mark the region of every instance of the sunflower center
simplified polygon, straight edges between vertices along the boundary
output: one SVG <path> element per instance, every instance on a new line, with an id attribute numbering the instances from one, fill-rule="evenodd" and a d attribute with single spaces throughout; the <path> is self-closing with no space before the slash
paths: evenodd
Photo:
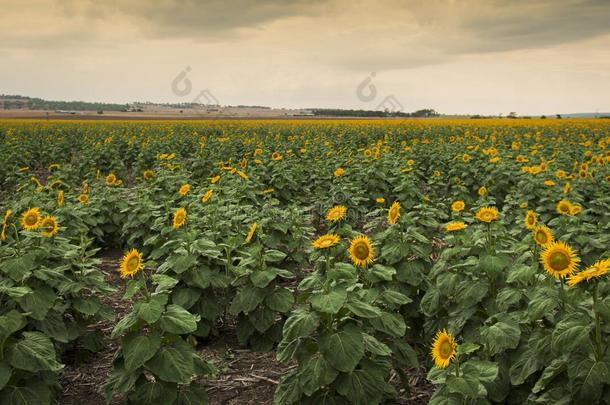
<path id="1" fill-rule="evenodd" d="M 440 352 L 443 358 L 448 358 L 451 353 L 452 349 L 451 345 L 447 340 L 440 345 Z"/>
<path id="2" fill-rule="evenodd" d="M 562 271 L 569 267 L 570 263 L 570 259 L 565 253 L 561 252 L 555 252 L 550 255 L 549 260 L 549 266 L 553 269 L 557 271 Z"/>
<path id="3" fill-rule="evenodd" d="M 364 244 L 359 244 L 354 247 L 354 254 L 358 259 L 363 260 L 369 257 L 369 247 Z"/>
<path id="4" fill-rule="evenodd" d="M 548 239 L 545 233 L 540 231 L 536 233 L 536 239 L 541 243 L 545 243 L 549 240 Z"/>
<path id="5" fill-rule="evenodd" d="M 37 221 L 37 216 L 33 214 L 28 214 L 25 219 L 26 224 L 32 226 L 30 225 L 35 225 Z"/>
<path id="6" fill-rule="evenodd" d="M 134 271 L 138 268 L 139 264 L 139 259 L 136 257 L 132 257 L 128 260 L 127 265 L 127 269 L 130 271 Z"/>

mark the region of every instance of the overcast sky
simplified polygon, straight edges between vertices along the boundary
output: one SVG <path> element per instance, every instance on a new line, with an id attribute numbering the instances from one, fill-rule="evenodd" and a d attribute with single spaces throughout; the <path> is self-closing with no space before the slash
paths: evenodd
<path id="1" fill-rule="evenodd" d="M 199 100 L 216 99 L 223 105 L 252 104 L 279 107 L 330 107 L 376 109 L 390 102 L 406 111 L 429 107 L 443 113 L 534 114 L 610 111 L 610 0 L 175 0 L 0 0 L 0 93 L 25 95 L 57 100 L 76 100 L 112 102 L 151 101 L 189 102 L 208 90 Z"/>

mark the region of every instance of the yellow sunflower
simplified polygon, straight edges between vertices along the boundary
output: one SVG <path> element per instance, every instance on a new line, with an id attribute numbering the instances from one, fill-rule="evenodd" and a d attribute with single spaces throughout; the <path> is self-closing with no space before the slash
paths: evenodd
<path id="1" fill-rule="evenodd" d="M 595 263 L 583 271 L 572 275 L 569 277 L 567 283 L 570 287 L 578 284 L 583 281 L 587 281 L 606 275 L 610 270 L 610 259 L 606 259 L 604 260 L 600 260 Z"/>
<path id="2" fill-rule="evenodd" d="M 248 243 L 251 241 L 254 236 L 255 232 L 257 228 L 257 224 L 255 221 L 251 226 L 246 238 L 245 242 Z"/>
<path id="3" fill-rule="evenodd" d="M 202 197 L 202 202 L 204 203 L 208 203 L 212 197 L 213 195 L 213 189 L 209 189 Z"/>
<path id="4" fill-rule="evenodd" d="M 173 229 L 177 229 L 181 228 L 185 224 L 187 216 L 187 212 L 185 208 L 180 208 L 175 211 L 175 212 L 173 216 Z"/>
<path id="5" fill-rule="evenodd" d="M 482 197 L 483 195 L 484 197 L 487 193 L 487 188 L 485 186 L 481 186 L 478 190 L 478 195 Z"/>
<path id="6" fill-rule="evenodd" d="M 352 240 L 349 249 L 349 253 L 351 261 L 357 266 L 363 267 L 373 262 L 374 258 L 374 250 L 371 242 L 367 236 L 361 235 Z"/>
<path id="7" fill-rule="evenodd" d="M 36 230 L 40 225 L 41 220 L 41 216 L 39 208 L 35 207 L 30 209 L 22 214 L 21 221 L 21 225 L 23 229 L 30 231 Z"/>
<path id="8" fill-rule="evenodd" d="M 0 234 L 0 240 L 5 241 L 6 239 L 6 229 L 8 225 L 8 220 L 12 214 L 12 212 L 9 208 L 5 213 L 3 222 L 2 226 L 2 230 Z"/>
<path id="9" fill-rule="evenodd" d="M 451 210 L 456 213 L 458 213 L 465 209 L 465 205 L 464 201 L 461 200 L 457 200 L 451 204 Z"/>
<path id="10" fill-rule="evenodd" d="M 333 223 L 345 218 L 346 212 L 346 207 L 341 205 L 337 205 L 330 209 L 327 213 L 325 219 Z"/>
<path id="11" fill-rule="evenodd" d="M 465 229 L 466 226 L 464 222 L 460 221 L 455 221 L 457 222 L 452 222 L 448 224 L 447 224 L 445 228 L 446 232 L 452 232 L 461 230 Z"/>
<path id="12" fill-rule="evenodd" d="M 280 153 L 276 152 L 273 152 L 271 158 L 275 161 L 279 161 L 283 159 L 283 157 Z"/>
<path id="13" fill-rule="evenodd" d="M 57 196 L 57 203 L 60 208 L 63 205 L 64 201 L 64 191 L 62 190 L 60 190 Z"/>
<path id="14" fill-rule="evenodd" d="M 544 251 L 541 253 L 540 260 L 548 274 L 558 279 L 572 275 L 577 267 L 580 260 L 572 249 L 566 243 L 559 241 L 555 242 L 552 242 L 546 245 Z"/>
<path id="15" fill-rule="evenodd" d="M 401 207 L 399 202 L 395 200 L 391 206 L 388 212 L 388 222 L 391 226 L 392 225 L 397 223 L 400 216 L 400 209 Z"/>
<path id="16" fill-rule="evenodd" d="M 345 170 L 343 168 L 339 167 L 334 172 L 334 176 L 336 177 L 340 177 L 344 175 L 345 174 Z"/>
<path id="17" fill-rule="evenodd" d="M 569 182 L 565 182 L 567 183 L 565 184 L 563 190 L 563 194 L 567 195 L 570 191 L 571 190 L 571 186 Z"/>
<path id="18" fill-rule="evenodd" d="M 496 208 L 492 207 L 483 207 L 477 211 L 476 216 L 475 214 L 476 219 L 482 222 L 489 223 L 493 222 L 493 221 L 497 220 L 498 216 L 498 212 Z"/>
<path id="19" fill-rule="evenodd" d="M 582 211 L 582 206 L 575 204 L 574 206 L 573 204 L 570 210 L 570 215 L 575 216 L 581 213 Z"/>
<path id="20" fill-rule="evenodd" d="M 376 203 L 381 204 L 385 203 L 385 198 L 381 197 L 375 199 Z"/>
<path id="21" fill-rule="evenodd" d="M 438 331 L 435 339 L 431 347 L 431 355 L 437 368 L 446 368 L 450 365 L 451 361 L 455 359 L 457 352 L 457 345 L 453 336 L 444 329 L 442 331 Z"/>
<path id="22" fill-rule="evenodd" d="M 78 198 L 78 202 L 84 205 L 85 203 L 86 205 L 89 201 L 89 198 L 87 194 L 80 194 Z"/>
<path id="23" fill-rule="evenodd" d="M 312 246 L 317 249 L 325 249 L 329 248 L 338 244 L 340 240 L 339 236 L 335 234 L 327 234 L 321 236 L 314 241 L 312 242 Z"/>
<path id="24" fill-rule="evenodd" d="M 221 178 L 221 177 L 222 176 L 218 175 L 214 177 L 210 179 L 210 180 L 212 184 L 216 184 Z"/>
<path id="25" fill-rule="evenodd" d="M 58 222 L 57 224 L 57 219 L 53 216 L 46 216 L 42 221 L 41 226 L 42 230 L 41 235 L 47 237 L 52 237 L 58 233 L 59 229 Z"/>
<path id="26" fill-rule="evenodd" d="M 142 261 L 142 254 L 135 249 L 133 249 L 125 254 L 121 260 L 119 270 L 121 278 L 133 277 L 135 275 L 144 268 Z"/>
<path id="27" fill-rule="evenodd" d="M 154 172 L 151 170 L 145 170 L 143 173 L 143 177 L 145 180 L 149 180 L 153 178 L 154 176 Z"/>
<path id="28" fill-rule="evenodd" d="M 105 181 L 106 185 L 110 186 L 115 185 L 115 184 L 117 180 L 116 175 L 112 173 L 110 173 L 110 174 L 106 176 Z"/>
<path id="29" fill-rule="evenodd" d="M 188 194 L 191 189 L 191 185 L 189 184 L 185 184 L 181 186 L 178 192 L 181 196 L 184 196 Z"/>
<path id="30" fill-rule="evenodd" d="M 569 215 L 571 211 L 572 205 L 570 201 L 566 199 L 563 199 L 557 203 L 556 208 L 557 213 L 561 214 L 562 215 Z"/>
<path id="31" fill-rule="evenodd" d="M 538 217 L 535 211 L 531 210 L 529 210 L 526 214 L 524 222 L 527 229 L 532 230 L 535 228 L 538 222 Z"/>
<path id="32" fill-rule="evenodd" d="M 363 153 L 365 157 L 369 158 L 370 157 L 372 156 L 372 151 L 369 149 L 365 149 Z"/>
<path id="33" fill-rule="evenodd" d="M 519 206 L 522 209 L 524 209 L 528 207 L 528 203 L 526 202 L 521 202 Z"/>
<path id="34" fill-rule="evenodd" d="M 550 229 L 543 225 L 538 225 L 533 231 L 533 237 L 536 243 L 540 246 L 544 247 L 548 244 L 554 241 L 554 237 Z"/>

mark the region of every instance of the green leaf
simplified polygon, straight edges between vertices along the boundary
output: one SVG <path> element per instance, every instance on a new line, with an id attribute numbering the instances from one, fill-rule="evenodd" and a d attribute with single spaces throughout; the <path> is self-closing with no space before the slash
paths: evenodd
<path id="1" fill-rule="evenodd" d="M 265 298 L 265 302 L 268 307 L 273 310 L 282 313 L 286 313 L 291 309 L 294 302 L 294 298 L 292 292 L 286 288 L 280 287 L 275 289 L 273 293 L 269 295 Z"/>
<path id="2" fill-rule="evenodd" d="M 25 295 L 18 299 L 19 304 L 25 312 L 30 312 L 30 317 L 37 320 L 43 320 L 48 312 L 52 307 L 57 297 L 55 292 L 51 287 L 43 286 L 38 288 L 30 294 Z"/>
<path id="3" fill-rule="evenodd" d="M 370 369 L 363 369 L 361 370 L 356 370 L 347 374 L 342 374 L 337 381 L 336 388 L 339 393 L 348 399 L 350 404 L 361 405 L 376 404 L 380 402 L 381 398 L 385 391 L 386 384 L 382 376 Z"/>
<path id="4" fill-rule="evenodd" d="M 208 405 L 208 398 L 207 391 L 202 387 L 195 386 L 192 384 L 186 389 L 180 390 L 177 401 L 176 401 L 175 405 Z"/>
<path id="5" fill-rule="evenodd" d="M 398 264 L 396 277 L 398 281 L 414 286 L 419 286 L 421 283 L 425 269 L 425 264 L 419 260 L 412 261 L 402 262 Z"/>
<path id="6" fill-rule="evenodd" d="M 301 390 L 298 377 L 296 372 L 292 372 L 281 379 L 280 383 L 276 389 L 274 393 L 273 400 L 273 405 L 283 405 L 292 404 L 299 400 L 301 394 Z"/>
<path id="7" fill-rule="evenodd" d="M 519 326 L 515 321 L 501 321 L 489 326 L 484 326 L 481 330 L 481 336 L 483 341 L 487 346 L 491 355 L 494 355 L 502 352 L 508 349 L 515 349 L 519 344 L 521 333 Z"/>
<path id="8" fill-rule="evenodd" d="M 134 392 L 129 395 L 129 399 L 135 403 L 151 405 L 159 405 L 172 404 L 177 396 L 177 390 L 169 384 L 156 382 L 147 382 L 143 384 L 138 384 Z"/>
<path id="9" fill-rule="evenodd" d="M 381 316 L 381 310 L 377 307 L 371 305 L 365 302 L 355 299 L 351 299 L 346 306 L 349 310 L 357 316 L 364 318 L 375 318 Z"/>
<path id="10" fill-rule="evenodd" d="M 10 380 L 12 373 L 11 367 L 5 362 L 4 361 L 0 361 L 0 393 L 6 385 L 6 383 Z"/>
<path id="11" fill-rule="evenodd" d="M 428 288 L 421 301 L 420 306 L 422 313 L 427 316 L 430 317 L 434 316 L 440 307 L 440 291 L 436 288 L 432 287 Z"/>
<path id="12" fill-rule="evenodd" d="M 167 294 L 158 294 L 152 296 L 149 301 L 138 301 L 134 306 L 134 314 L 139 318 L 150 324 L 155 323 L 160 317 L 168 300 Z"/>
<path id="13" fill-rule="evenodd" d="M 341 280 L 354 281 L 358 279 L 358 271 L 355 266 L 347 263 L 336 263 L 331 269 L 328 274 L 329 279 L 337 281 Z"/>
<path id="14" fill-rule="evenodd" d="M 148 336 L 135 336 L 126 338 L 123 343 L 122 351 L 124 358 L 124 364 L 126 371 L 132 371 L 140 367 L 154 356 L 159 349 L 161 344 L 161 336 L 157 333 L 153 333 Z"/>
<path id="15" fill-rule="evenodd" d="M 312 332 L 316 330 L 319 324 L 319 318 L 317 314 L 303 309 L 299 309 L 294 311 L 292 315 L 285 322 L 283 330 L 283 340 L 290 341 L 300 337 L 309 336 Z"/>
<path id="16" fill-rule="evenodd" d="M 591 327 L 588 322 L 588 318 L 584 318 L 580 315 L 576 314 L 559 322 L 556 326 L 552 334 L 552 347 L 554 351 L 560 352 L 567 352 L 575 350 L 587 344 Z"/>
<path id="17" fill-rule="evenodd" d="M 52 393 L 45 383 L 40 381 L 29 382 L 27 386 L 19 387 L 14 386 L 8 387 L 0 392 L 0 403 L 14 405 L 35 405 L 48 404 L 52 403 Z"/>
<path id="18" fill-rule="evenodd" d="M 323 293 L 317 293 L 312 295 L 309 300 L 313 308 L 320 312 L 332 314 L 336 314 L 343 306 L 346 300 L 347 296 L 347 290 L 340 288 L 333 290 L 327 294 Z"/>
<path id="19" fill-rule="evenodd" d="M 246 314 L 254 310 L 257 306 L 261 304 L 265 298 L 267 294 L 266 290 L 261 289 L 251 286 L 246 286 L 239 291 L 238 291 L 231 305 L 230 310 L 230 314 L 236 315 L 242 312 Z"/>
<path id="20" fill-rule="evenodd" d="M 140 277 L 137 278 L 131 279 L 127 281 L 126 285 L 126 289 L 124 294 L 123 297 L 124 300 L 129 300 L 144 287 L 144 280 Z"/>
<path id="21" fill-rule="evenodd" d="M 392 354 L 392 350 L 385 344 L 376 339 L 374 336 L 364 333 L 363 336 L 365 348 L 369 352 L 379 356 L 389 356 Z"/>
<path id="22" fill-rule="evenodd" d="M 271 249 L 272 250 L 267 250 L 264 255 L 264 261 L 268 263 L 277 262 L 284 260 L 286 258 L 286 254 L 280 251 Z"/>
<path id="23" fill-rule="evenodd" d="M 0 344 L 4 343 L 4 341 L 14 333 L 18 331 L 23 328 L 26 324 L 26 318 L 19 312 L 15 310 L 11 310 L 5 314 L 0 317 Z"/>
<path id="24" fill-rule="evenodd" d="M 559 358 L 553 360 L 545 369 L 533 388 L 532 389 L 532 393 L 537 393 L 542 392 L 551 381 L 556 377 L 562 373 L 567 369 L 567 364 L 565 358 Z"/>
<path id="25" fill-rule="evenodd" d="M 457 377 L 452 374 L 447 377 L 447 381 L 446 381 L 449 392 L 454 393 L 458 393 L 463 395 L 466 397 L 476 398 L 479 394 L 479 383 L 477 379 L 467 375 L 465 375 L 462 377 Z"/>
<path id="26" fill-rule="evenodd" d="M 159 274 L 157 273 L 152 275 L 152 279 L 153 283 L 157 284 L 157 288 L 156 288 L 155 292 L 159 293 L 165 291 L 171 290 L 174 286 L 178 284 L 179 280 L 171 277 L 164 274 Z"/>
<path id="27" fill-rule="evenodd" d="M 382 293 L 380 297 L 385 303 L 399 305 L 405 305 L 413 301 L 406 295 L 394 290 L 387 289 Z"/>
<path id="28" fill-rule="evenodd" d="M 85 299 L 81 298 L 77 298 L 73 299 L 72 304 L 75 309 L 79 312 L 86 315 L 91 316 L 95 315 L 98 312 L 102 305 L 96 298 L 92 297 L 88 297 Z"/>
<path id="29" fill-rule="evenodd" d="M 191 347 L 184 340 L 178 339 L 170 346 L 161 348 L 156 354 L 145 366 L 156 376 L 163 381 L 185 384 L 189 383 L 195 372 L 193 356 L 196 355 Z"/>
<path id="30" fill-rule="evenodd" d="M 277 277 L 277 272 L 267 269 L 265 270 L 256 270 L 250 275 L 250 279 L 254 285 L 258 288 L 264 288 L 272 281 Z"/>
<path id="31" fill-rule="evenodd" d="M 195 316 L 180 306 L 173 304 L 169 304 L 159 321 L 159 325 L 164 331 L 175 334 L 185 334 L 194 332 L 197 328 L 197 322 L 200 320 L 200 316 Z"/>
<path id="32" fill-rule="evenodd" d="M 14 368 L 31 372 L 46 371 L 58 372 L 63 369 L 63 365 L 56 361 L 56 357 L 55 348 L 51 340 L 45 334 L 38 332 L 23 332 L 23 338 L 7 349 L 7 359 Z"/>
<path id="33" fill-rule="evenodd" d="M 138 319 L 132 311 L 119 321 L 115 326 L 111 334 L 111 338 L 114 339 L 121 335 L 130 329 L 138 322 Z"/>
<path id="34" fill-rule="evenodd" d="M 335 380 L 339 373 L 336 369 L 331 366 L 323 356 L 316 356 L 310 358 L 303 366 L 299 372 L 300 382 L 306 395 L 310 396 L 322 387 L 330 384 Z"/>
<path id="35" fill-rule="evenodd" d="M 376 264 L 365 273 L 365 277 L 370 281 L 374 283 L 382 281 L 391 281 L 393 277 L 396 273 L 396 269 L 392 267 L 386 266 L 380 264 Z"/>
<path id="36" fill-rule="evenodd" d="M 358 327 L 353 324 L 348 324 L 338 332 L 328 335 L 323 336 L 320 340 L 320 351 L 332 366 L 338 370 L 344 372 L 352 372 L 364 354 L 364 343 L 363 336 Z"/>
<path id="37" fill-rule="evenodd" d="M 188 254 L 189 255 L 179 256 L 174 260 L 170 259 L 171 260 L 170 265 L 171 269 L 177 274 L 181 274 L 190 269 L 196 265 L 198 260 L 197 256 L 192 255 Z"/>
<path id="38" fill-rule="evenodd" d="M 403 317 L 398 314 L 386 312 L 383 312 L 380 317 L 371 319 L 369 321 L 374 328 L 382 332 L 394 337 L 401 337 L 405 335 L 406 329 L 406 325 L 404 321 Z"/>

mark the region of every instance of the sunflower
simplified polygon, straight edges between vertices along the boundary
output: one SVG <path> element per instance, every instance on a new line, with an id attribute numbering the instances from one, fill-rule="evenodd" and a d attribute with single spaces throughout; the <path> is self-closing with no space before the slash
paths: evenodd
<path id="1" fill-rule="evenodd" d="M 337 205 L 330 209 L 327 213 L 325 219 L 333 223 L 345 218 L 346 212 L 346 207 L 341 205 Z"/>
<path id="2" fill-rule="evenodd" d="M 566 183 L 564 186 L 563 190 L 563 194 L 566 195 L 570 192 L 571 188 L 570 184 L 571 183 L 567 182 Z"/>
<path id="3" fill-rule="evenodd" d="M 173 216 L 173 229 L 178 229 L 182 227 L 185 224 L 187 216 L 187 212 L 185 208 L 180 208 L 175 211 L 175 212 Z"/>
<path id="4" fill-rule="evenodd" d="M 188 194 L 191 188 L 191 185 L 187 183 L 181 186 L 178 192 L 181 196 L 184 196 Z"/>
<path id="5" fill-rule="evenodd" d="M 135 249 L 133 249 L 125 254 L 121 260 L 119 270 L 121 278 L 133 277 L 135 275 L 144 268 L 142 261 L 142 254 Z"/>
<path id="6" fill-rule="evenodd" d="M 363 153 L 365 157 L 369 158 L 370 157 L 372 156 L 372 151 L 369 149 L 365 149 Z"/>
<path id="7" fill-rule="evenodd" d="M 399 202 L 398 201 L 394 201 L 391 206 L 388 212 L 388 222 L 391 226 L 397 223 L 400 216 L 400 209 L 401 207 Z"/>
<path id="8" fill-rule="evenodd" d="M 212 197 L 213 193 L 213 189 L 209 189 L 202 197 L 201 201 L 204 203 L 208 203 Z"/>
<path id="9" fill-rule="evenodd" d="M 343 168 L 339 167 L 334 172 L 334 176 L 336 177 L 340 177 L 344 175 L 345 174 L 345 170 Z"/>
<path id="10" fill-rule="evenodd" d="M 569 277 L 567 283 L 570 287 L 578 284 L 583 281 L 587 281 L 606 275 L 610 270 L 610 259 L 606 259 L 604 260 L 600 260 L 595 263 L 583 271 L 572 275 Z"/>
<path id="11" fill-rule="evenodd" d="M 580 260 L 569 246 L 563 242 L 558 241 L 556 242 L 552 242 L 546 245 L 544 251 L 541 253 L 540 260 L 548 274 L 558 279 L 561 278 L 572 275 L 574 271 L 577 267 Z"/>
<path id="12" fill-rule="evenodd" d="M 530 210 L 526 213 L 525 220 L 525 225 L 527 229 L 532 230 L 535 228 L 538 222 L 538 217 L 535 211 L 531 210 Z"/>
<path id="13" fill-rule="evenodd" d="M 264 190 L 263 189 L 263 194 L 270 194 L 275 192 L 275 189 L 273 188 L 269 188 Z"/>
<path id="14" fill-rule="evenodd" d="M 470 156 L 467 154 L 463 154 L 462 158 L 463 162 L 468 163 L 470 160 Z"/>
<path id="15" fill-rule="evenodd" d="M 273 152 L 271 158 L 275 161 L 279 161 L 283 159 L 283 157 L 280 153 L 276 152 Z"/>
<path id="16" fill-rule="evenodd" d="M 570 201 L 566 199 L 563 199 L 557 203 L 556 208 L 557 213 L 561 214 L 562 215 L 569 215 L 571 211 L 572 205 Z"/>
<path id="17" fill-rule="evenodd" d="M 36 230 L 40 226 L 41 218 L 39 208 L 34 207 L 22 214 L 21 221 L 22 228 L 26 230 L 31 231 Z"/>
<path id="18" fill-rule="evenodd" d="M 460 221 L 455 221 L 457 222 L 452 222 L 448 224 L 447 224 L 445 228 L 446 232 L 452 232 L 461 230 L 465 229 L 466 226 L 464 222 Z"/>
<path id="19" fill-rule="evenodd" d="M 111 186 L 116 184 L 117 179 L 115 174 L 111 173 L 110 174 L 106 176 L 105 181 L 106 185 Z"/>
<path id="20" fill-rule="evenodd" d="M 487 193 L 487 188 L 485 186 L 481 186 L 478 190 L 478 195 L 482 197 L 483 195 L 484 197 Z"/>
<path id="21" fill-rule="evenodd" d="M 57 196 L 57 203 L 60 208 L 63 205 L 64 201 L 64 191 L 62 190 L 60 190 Z"/>
<path id="22" fill-rule="evenodd" d="M 524 209 L 528 207 L 528 203 L 526 202 L 521 202 L 519 206 L 522 209 Z"/>
<path id="23" fill-rule="evenodd" d="M 11 215 L 12 215 L 12 212 L 9 208 L 5 213 L 3 222 L 2 226 L 2 230 L 0 234 L 0 240 L 5 241 L 6 239 L 6 229 L 8 224 L 8 220 Z"/>
<path id="24" fill-rule="evenodd" d="M 244 180 L 248 180 L 248 177 L 246 173 L 242 171 L 239 171 L 238 169 L 237 174 Z"/>
<path id="25" fill-rule="evenodd" d="M 340 239 L 339 235 L 333 234 L 327 234 L 321 236 L 314 241 L 312 242 L 312 246 L 317 249 L 326 249 L 331 247 L 334 246 L 339 243 Z"/>
<path id="26" fill-rule="evenodd" d="M 465 207 L 465 205 L 464 201 L 460 200 L 457 200 L 451 204 L 451 210 L 456 213 L 458 213 L 462 211 Z"/>
<path id="27" fill-rule="evenodd" d="M 381 197 L 375 199 L 376 203 L 381 204 L 385 203 L 385 198 Z"/>
<path id="28" fill-rule="evenodd" d="M 362 235 L 352 240 L 349 249 L 349 253 L 351 261 L 357 266 L 363 267 L 373 262 L 374 258 L 374 250 L 370 240 L 367 236 Z"/>
<path id="29" fill-rule="evenodd" d="M 53 216 L 47 216 L 42 220 L 41 225 L 42 230 L 41 235 L 47 237 L 52 237 L 58 233 L 59 229 L 58 222 L 57 224 L 57 219 Z"/>
<path id="30" fill-rule="evenodd" d="M 543 225 L 539 225 L 534 229 L 533 233 L 533 237 L 536 243 L 544 248 L 548 244 L 554 241 L 554 237 L 550 229 Z"/>
<path id="31" fill-rule="evenodd" d="M 482 222 L 489 223 L 494 222 L 492 221 L 497 220 L 498 216 L 498 212 L 496 208 L 492 207 L 484 207 L 480 209 L 479 209 L 476 214 L 476 219 Z"/>
<path id="32" fill-rule="evenodd" d="M 154 176 L 154 172 L 151 170 L 145 170 L 143 173 L 143 177 L 145 180 L 149 180 L 153 178 Z"/>
<path id="33" fill-rule="evenodd" d="M 255 221 L 251 226 L 246 238 L 245 242 L 248 243 L 251 241 L 255 233 L 257 227 L 257 223 Z"/>
<path id="34" fill-rule="evenodd" d="M 80 194 L 78 198 L 78 202 L 84 205 L 85 203 L 86 205 L 89 201 L 89 198 L 87 194 Z"/>
<path id="35" fill-rule="evenodd" d="M 431 355 L 437 368 L 447 368 L 451 361 L 455 359 L 457 352 L 457 345 L 453 336 L 444 329 L 442 331 L 438 331 L 435 339 L 431 347 Z"/>
<path id="36" fill-rule="evenodd" d="M 575 216 L 581 213 L 582 211 L 582 206 L 575 204 L 574 206 L 573 204 L 570 210 L 570 215 Z"/>
<path id="37" fill-rule="evenodd" d="M 221 176 L 219 175 L 216 176 L 210 179 L 210 181 L 212 184 L 216 184 L 221 178 Z"/>

